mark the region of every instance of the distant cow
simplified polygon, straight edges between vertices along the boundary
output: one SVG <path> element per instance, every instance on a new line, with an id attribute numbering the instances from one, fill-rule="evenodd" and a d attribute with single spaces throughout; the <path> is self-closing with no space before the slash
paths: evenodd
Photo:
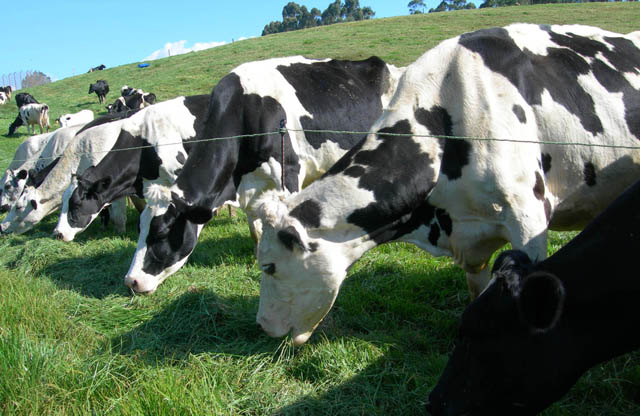
<path id="1" fill-rule="evenodd" d="M 580 229 L 640 176 L 640 125 L 636 116 L 640 113 L 640 36 L 625 36 L 591 27 L 517 24 L 502 28 L 484 29 L 446 40 L 424 54 L 407 68 L 389 108 L 372 128 L 370 134 L 341 159 L 323 177 L 300 192 L 290 196 L 274 193 L 267 194 L 257 210 L 266 225 L 259 247 L 258 262 L 263 271 L 257 321 L 270 336 L 283 336 L 291 331 L 296 344 L 304 343 L 332 306 L 349 267 L 368 250 L 387 241 L 409 241 L 437 256 L 448 255 L 465 271 L 471 297 L 478 296 L 490 279 L 488 264 L 493 253 L 507 242 L 538 260 L 547 257 L 547 229 Z M 550 142 L 567 142 L 575 145 L 557 145 Z"/>
<path id="2" fill-rule="evenodd" d="M 8 101 L 12 100 L 11 99 L 13 90 L 11 86 L 2 86 L 4 87 L 0 87 L 0 92 L 4 92 L 6 96 Z"/>
<path id="3" fill-rule="evenodd" d="M 43 103 L 36 104 L 27 104 L 20 107 L 19 114 L 23 124 L 27 126 L 28 133 L 32 135 L 35 131 L 35 125 L 39 125 L 41 135 L 44 127 L 46 126 L 46 131 L 48 132 L 50 127 L 49 122 L 49 106 Z"/>
<path id="4" fill-rule="evenodd" d="M 70 114 L 64 114 L 59 117 L 56 121 L 62 127 L 68 126 L 88 123 L 94 119 L 94 112 L 88 109 L 84 109 L 76 113 Z"/>
<path id="5" fill-rule="evenodd" d="M 118 97 L 114 102 L 114 103 L 106 106 L 108 113 L 113 114 L 129 110 L 137 110 L 142 108 L 155 102 L 155 95 L 151 93 L 145 93 L 139 89 L 132 92 L 132 93 L 125 96 Z M 152 102 L 146 101 L 148 99 L 154 101 Z"/>
<path id="6" fill-rule="evenodd" d="M 483 293 L 464 310 L 454 350 L 437 385 L 429 396 L 428 408 L 433 416 L 490 415 L 534 415 L 562 397 L 585 371 L 597 364 L 640 347 L 640 316 L 638 304 L 640 281 L 637 271 L 637 256 L 640 251 L 640 181 L 617 199 L 576 237 L 548 259 L 535 263 L 522 251 L 507 251 L 500 254 L 493 265 L 493 280 Z"/>
<path id="7" fill-rule="evenodd" d="M 88 72 L 89 73 L 97 71 L 100 71 L 106 69 L 106 66 L 103 64 L 100 65 L 96 67 L 91 68 Z"/>
<path id="8" fill-rule="evenodd" d="M 1 105 L 5 104 L 8 100 L 8 98 L 5 92 L 0 91 L 0 105 Z"/>
<path id="9" fill-rule="evenodd" d="M 91 83 L 88 94 L 95 92 L 98 97 L 100 103 L 104 103 L 106 96 L 109 91 L 109 86 L 107 80 L 97 80 L 96 83 Z"/>
<path id="10" fill-rule="evenodd" d="M 216 210 L 225 204 L 234 204 L 246 211 L 251 236 L 257 241 L 262 230 L 253 210 L 254 199 L 268 189 L 285 187 L 290 192 L 297 192 L 304 186 L 321 176 L 334 162 L 361 138 L 353 134 L 306 132 L 301 130 L 343 130 L 366 131 L 384 111 L 403 71 L 375 57 L 360 61 L 336 60 L 316 60 L 293 56 L 246 63 L 234 69 L 219 82 L 212 91 L 207 123 L 203 133 L 203 138 L 254 135 L 227 140 L 205 141 L 194 144 L 187 160 L 173 186 L 147 193 L 148 205 L 141 217 L 140 235 L 135 255 L 125 279 L 125 284 L 137 292 L 154 291 L 160 283 L 183 265 L 196 245 L 199 232 Z M 292 130 L 285 134 L 283 150 L 280 136 L 266 133 L 276 131 L 284 119 Z"/>
<path id="11" fill-rule="evenodd" d="M 38 102 L 31 94 L 27 93 L 18 93 L 15 97 L 15 101 L 19 110 L 23 106 L 27 104 L 35 103 L 37 104 Z M 8 134 L 9 136 L 13 135 L 16 129 L 21 126 L 24 125 L 21 117 L 18 112 L 16 119 L 10 124 Z"/>

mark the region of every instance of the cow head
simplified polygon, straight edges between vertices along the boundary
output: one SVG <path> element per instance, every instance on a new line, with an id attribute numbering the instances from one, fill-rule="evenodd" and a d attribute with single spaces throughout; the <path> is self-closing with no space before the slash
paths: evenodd
<path id="1" fill-rule="evenodd" d="M 22 193 L 27 182 L 29 174 L 27 170 L 23 169 L 16 172 L 10 169 L 8 169 L 6 173 L 6 181 L 2 190 L 2 194 L 0 198 L 0 212 L 7 212 L 13 204 L 15 204 Z"/>
<path id="2" fill-rule="evenodd" d="M 430 394 L 428 408 L 432 415 L 490 415 L 505 414 L 534 415 L 556 400 L 570 388 L 580 374 L 562 374 L 563 363 L 571 357 L 570 345 L 560 327 L 562 317 L 565 294 L 561 281 L 552 274 L 540 271 L 529 273 L 531 262 L 524 252 L 508 251 L 501 254 L 494 263 L 492 282 L 482 294 L 466 308 L 463 314 L 461 325 L 455 348 L 437 385 Z"/>
<path id="3" fill-rule="evenodd" d="M 315 238 L 310 235 L 314 230 L 306 230 L 298 219 L 291 216 L 282 193 L 269 190 L 256 203 L 256 211 L 262 220 L 263 232 L 258 247 L 258 264 L 262 271 L 259 308 L 257 316 L 257 321 L 268 335 L 274 337 L 281 337 L 291 332 L 294 344 L 300 345 L 306 342 L 321 321 L 331 308 L 337 296 L 340 286 L 346 275 L 348 267 L 369 247 L 364 244 L 341 244 L 325 239 Z"/>
<path id="4" fill-rule="evenodd" d="M 14 233 L 21 234 L 29 230 L 45 216 L 49 213 L 44 210 L 41 204 L 41 198 L 37 188 L 31 186 L 27 186 L 22 194 L 11 208 L 9 212 L 0 225 L 0 232 L 5 233 Z"/>
<path id="5" fill-rule="evenodd" d="M 136 292 L 147 293 L 153 292 L 165 279 L 182 267 L 195 247 L 202 225 L 198 225 L 189 221 L 177 209 L 171 198 L 171 192 L 168 187 L 156 184 L 146 186 L 145 193 L 147 204 L 140 217 L 140 232 L 137 248 L 129 270 L 125 278 L 125 284 Z"/>
<path id="6" fill-rule="evenodd" d="M 86 229 L 99 214 L 100 211 L 105 205 L 99 196 L 111 183 L 111 178 L 107 177 L 96 181 L 91 181 L 79 176 L 73 175 L 71 183 L 64 193 L 62 199 L 62 205 L 61 214 L 57 225 L 54 231 L 54 236 L 65 241 L 72 241 L 76 235 Z"/>

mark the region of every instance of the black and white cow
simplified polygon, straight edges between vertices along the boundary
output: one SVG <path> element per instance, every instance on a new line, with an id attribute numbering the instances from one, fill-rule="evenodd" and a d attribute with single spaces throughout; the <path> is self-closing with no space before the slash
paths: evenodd
<path id="1" fill-rule="evenodd" d="M 0 105 L 4 105 L 9 99 L 5 92 L 0 91 Z"/>
<path id="2" fill-rule="evenodd" d="M 100 103 L 104 103 L 106 96 L 109 92 L 109 86 L 107 80 L 97 80 L 96 83 L 91 83 L 89 88 L 88 95 L 95 92 L 98 97 Z"/>
<path id="3" fill-rule="evenodd" d="M 111 152 L 98 163 L 74 178 L 63 196 L 61 214 L 53 235 L 66 241 L 72 241 L 76 234 L 87 228 L 105 206 L 120 198 L 131 195 L 136 195 L 143 199 L 143 184 L 159 183 L 167 186 L 172 184 L 187 158 L 187 151 L 181 143 L 200 136 L 203 128 L 209 102 L 209 95 L 198 95 L 172 99 L 144 109 L 132 116 L 123 124 L 117 140 Z"/>
<path id="4" fill-rule="evenodd" d="M 640 315 L 637 300 L 640 295 L 640 279 L 637 274 L 636 256 L 640 249 L 640 181 L 620 196 L 576 237 L 548 259 L 535 263 L 522 251 L 507 251 L 500 254 L 493 265 L 493 279 L 485 291 L 466 308 L 463 314 L 455 348 L 437 385 L 430 395 L 428 409 L 434 416 L 489 415 L 535 415 L 562 397 L 585 371 L 597 364 L 640 347 Z"/>
<path id="5" fill-rule="evenodd" d="M 70 141 L 56 165 L 49 173 L 42 183 L 36 187 L 26 187 L 20 197 L 0 224 L 0 232 L 21 234 L 31 229 L 46 216 L 58 209 L 61 205 L 63 193 L 70 183 L 74 174 L 82 174 L 86 169 L 99 163 L 113 146 L 120 132 L 122 123 L 127 119 L 122 114 L 117 116 L 107 116 L 101 117 L 81 127 L 74 139 Z M 111 218 L 117 230 L 123 232 L 126 224 L 126 205 L 123 198 L 112 205 Z M 78 126 L 66 127 L 70 129 Z"/>
<path id="6" fill-rule="evenodd" d="M 15 102 L 19 110 L 24 105 L 33 103 L 37 104 L 38 102 L 31 94 L 27 93 L 18 93 L 15 98 Z M 18 112 L 16 119 L 10 124 L 8 134 L 10 136 L 14 134 L 15 130 L 19 127 L 23 125 L 22 118 Z"/>
<path id="7" fill-rule="evenodd" d="M 61 127 L 72 126 L 70 125 L 86 124 L 90 122 L 94 119 L 94 112 L 88 109 L 84 109 L 72 114 L 64 114 L 59 117 L 56 121 Z"/>
<path id="8" fill-rule="evenodd" d="M 246 211 L 252 235 L 257 238 L 261 228 L 252 211 L 252 203 L 265 189 L 282 188 L 282 151 L 285 153 L 285 187 L 290 192 L 296 192 L 321 175 L 362 136 L 348 134 L 320 133 L 302 133 L 302 129 L 319 130 L 324 129 L 366 131 L 380 115 L 394 91 L 402 71 L 374 57 L 362 61 L 312 60 L 298 56 L 246 63 L 236 68 L 219 82 L 212 92 L 208 120 L 202 137 L 211 138 L 258 134 L 253 137 L 201 142 L 194 145 L 182 171 L 171 188 L 154 187 L 146 194 L 148 205 L 141 217 L 141 231 L 135 256 L 125 279 L 125 284 L 138 292 L 154 291 L 160 283 L 183 265 L 194 248 L 201 228 L 211 217 L 213 212 L 231 200 Z M 283 119 L 292 130 L 284 136 L 285 146 L 281 149 L 281 138 L 277 131 Z"/>
<path id="9" fill-rule="evenodd" d="M 411 242 L 435 255 L 448 255 L 466 271 L 471 297 L 477 296 L 490 280 L 487 265 L 493 252 L 508 242 L 537 260 L 547 257 L 546 229 L 581 229 L 640 175 L 640 132 L 640 33 L 626 36 L 586 26 L 545 26 L 518 24 L 505 27 L 481 30 L 443 41 L 408 67 L 389 107 L 365 140 L 359 143 L 323 177 L 298 194 L 287 197 L 273 192 L 265 195 L 258 209 L 265 227 L 257 259 L 263 271 L 258 321 L 270 336 L 284 336 L 291 330 L 296 344 L 304 343 L 331 307 L 351 264 L 373 247 L 396 239 Z M 616 144 L 633 148 L 602 148 Z M 563 146 L 548 142 L 568 142 Z"/>
<path id="10" fill-rule="evenodd" d="M 96 67 L 91 68 L 88 72 L 89 73 L 99 71 L 106 69 L 106 66 L 103 64 L 100 65 Z"/>
<path id="11" fill-rule="evenodd" d="M 3 86 L 1 87 L 0 88 L 0 92 L 6 93 L 5 94 L 9 102 L 11 99 L 13 90 L 11 86 Z"/>
<path id="12" fill-rule="evenodd" d="M 39 125 L 41 135 L 43 132 L 43 127 L 46 127 L 46 131 L 48 132 L 50 128 L 49 117 L 49 105 L 42 103 L 37 104 L 34 103 L 30 104 L 26 104 L 20 107 L 19 111 L 19 115 L 22 121 L 22 124 L 27 126 L 28 134 L 35 134 L 35 125 Z"/>
<path id="13" fill-rule="evenodd" d="M 25 187 L 34 184 L 33 175 L 46 169 L 51 163 L 62 155 L 70 141 L 74 139 L 76 133 L 80 130 L 81 126 L 69 126 L 71 127 L 60 128 L 51 133 L 33 136 L 35 140 L 29 140 L 29 144 L 25 146 L 21 145 L 13 158 L 21 157 L 22 162 L 9 167 L 6 171 L 2 181 L 0 183 L 4 186 L 0 202 L 0 210 L 4 211 L 8 211 L 13 204 L 17 201 L 22 194 Z M 27 143 L 26 139 L 22 144 Z"/>
<path id="14" fill-rule="evenodd" d="M 125 96 L 118 97 L 113 104 L 107 105 L 106 108 L 109 114 L 113 114 L 125 111 L 136 110 L 144 108 L 144 107 L 155 103 L 156 97 L 154 93 L 145 93 L 139 89 Z"/>

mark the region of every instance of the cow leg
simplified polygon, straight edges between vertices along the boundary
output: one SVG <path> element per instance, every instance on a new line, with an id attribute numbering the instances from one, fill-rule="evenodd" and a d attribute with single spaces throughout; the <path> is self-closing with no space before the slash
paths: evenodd
<path id="1" fill-rule="evenodd" d="M 109 206 L 110 218 L 117 232 L 124 233 L 126 229 L 126 197 L 122 197 L 115 201 Z"/>

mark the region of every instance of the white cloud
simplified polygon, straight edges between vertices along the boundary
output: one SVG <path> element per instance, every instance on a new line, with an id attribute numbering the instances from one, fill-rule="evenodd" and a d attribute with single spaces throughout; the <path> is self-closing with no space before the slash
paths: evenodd
<path id="1" fill-rule="evenodd" d="M 170 56 L 173 56 L 186 53 L 193 51 L 199 51 L 219 46 L 225 45 L 227 42 L 224 41 L 220 42 L 196 42 L 192 47 L 185 47 L 187 40 L 182 40 L 175 42 L 169 42 L 165 44 L 163 48 L 155 51 L 143 60 L 153 60 Z"/>

